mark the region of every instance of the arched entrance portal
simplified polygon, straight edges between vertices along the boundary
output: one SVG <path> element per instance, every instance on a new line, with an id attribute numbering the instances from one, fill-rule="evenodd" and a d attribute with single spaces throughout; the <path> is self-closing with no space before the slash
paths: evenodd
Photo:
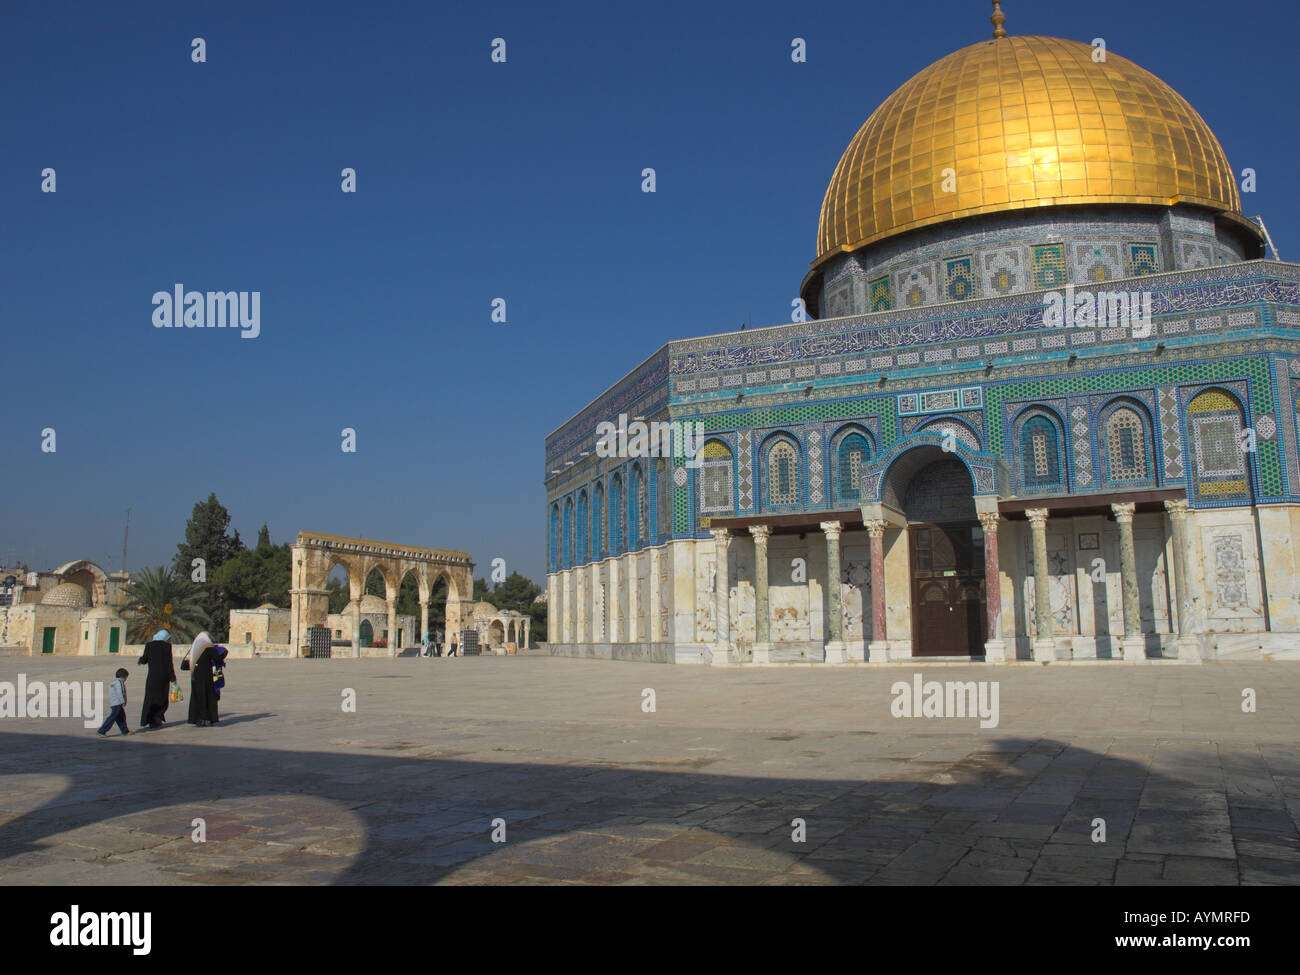
<path id="1" fill-rule="evenodd" d="M 952 456 L 927 462 L 917 470 L 908 484 L 902 505 L 908 524 L 911 583 L 913 656 L 970 656 L 983 654 L 986 623 L 984 537 L 976 512 L 971 477 L 963 463 Z"/>

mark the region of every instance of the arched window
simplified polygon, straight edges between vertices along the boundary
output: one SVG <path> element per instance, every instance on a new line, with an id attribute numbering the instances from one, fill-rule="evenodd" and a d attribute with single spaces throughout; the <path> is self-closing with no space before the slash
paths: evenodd
<path id="1" fill-rule="evenodd" d="M 609 533 L 610 553 L 617 555 L 623 551 L 624 528 L 623 521 L 623 487 L 621 475 L 615 474 L 611 480 L 609 504 Z"/>
<path id="2" fill-rule="evenodd" d="M 1132 407 L 1120 406 L 1111 413 L 1105 424 L 1109 477 L 1111 481 L 1146 480 L 1150 475 L 1146 445 L 1146 427 L 1141 417 Z"/>
<path id="3" fill-rule="evenodd" d="M 1040 488 L 1063 486 L 1059 431 L 1056 424 L 1044 414 L 1035 414 L 1022 425 L 1020 438 L 1022 479 L 1026 488 Z"/>
<path id="4" fill-rule="evenodd" d="M 558 567 L 559 550 L 560 518 L 558 504 L 553 504 L 551 511 L 550 528 L 550 544 L 549 561 L 551 571 L 556 571 Z"/>
<path id="5" fill-rule="evenodd" d="M 1215 389 L 1198 393 L 1187 405 L 1187 420 L 1195 457 L 1194 467 L 1196 488 L 1199 495 L 1213 499 L 1248 494 L 1243 412 L 1239 401 L 1229 393 Z"/>
<path id="6" fill-rule="evenodd" d="M 564 546 L 564 568 L 572 567 L 574 560 L 574 514 L 572 497 L 565 501 L 564 518 L 564 532 L 563 536 Z"/>
<path id="7" fill-rule="evenodd" d="M 628 497 L 628 524 L 629 550 L 639 549 L 644 543 L 646 536 L 645 528 L 646 522 L 646 492 L 645 477 L 640 464 L 634 464 L 631 468 Z"/>
<path id="8" fill-rule="evenodd" d="M 733 456 L 727 444 L 717 440 L 710 440 L 702 447 L 702 458 L 697 477 L 697 491 L 699 512 L 703 515 L 730 514 L 734 512 L 734 498 L 733 489 L 734 467 Z"/>
<path id="9" fill-rule="evenodd" d="M 594 559 L 599 560 L 604 557 L 604 535 L 603 531 L 604 505 L 604 491 L 603 484 L 598 481 L 593 492 L 592 523 L 592 551 Z"/>
<path id="10" fill-rule="evenodd" d="M 784 440 L 778 440 L 770 449 L 768 454 L 767 473 L 768 503 L 773 506 L 797 504 L 799 499 L 798 470 L 798 456 L 793 444 Z"/>
<path id="11" fill-rule="evenodd" d="M 657 461 L 655 474 L 656 510 L 656 541 L 661 542 L 667 539 L 671 533 L 670 497 L 671 493 L 670 479 L 671 475 L 665 459 L 661 458 Z"/>
<path id="12" fill-rule="evenodd" d="M 842 437 L 839 441 L 836 453 L 837 496 L 839 500 L 857 502 L 861 496 L 861 477 L 870 457 L 870 445 L 862 433 L 852 432 Z"/>
<path id="13" fill-rule="evenodd" d="M 586 489 L 579 493 L 576 518 L 577 522 L 577 563 L 585 563 L 589 559 L 588 540 L 588 497 Z"/>

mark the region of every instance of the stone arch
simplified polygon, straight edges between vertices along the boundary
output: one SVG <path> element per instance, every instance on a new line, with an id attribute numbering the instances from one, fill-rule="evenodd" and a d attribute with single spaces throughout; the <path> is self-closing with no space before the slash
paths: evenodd
<path id="1" fill-rule="evenodd" d="M 973 450 L 982 450 L 983 440 L 978 430 L 963 418 L 943 415 L 928 420 L 920 426 L 916 432 L 937 432 L 941 435 L 951 432 L 955 439 L 967 445 Z"/>
<path id="2" fill-rule="evenodd" d="M 413 573 L 417 584 L 421 608 L 421 633 L 429 629 L 427 611 L 434 581 L 443 576 L 447 577 L 448 597 L 443 627 L 449 637 L 464 627 L 471 603 L 473 563 L 467 553 L 414 546 L 397 545 L 364 539 L 300 532 L 292 549 L 291 644 L 295 655 L 304 644 L 311 627 L 325 625 L 328 614 L 328 578 L 335 565 L 341 566 L 348 575 L 353 618 L 353 656 L 359 655 L 361 631 L 359 605 L 366 579 L 376 569 L 385 581 L 386 601 L 391 608 L 389 614 L 390 654 L 396 651 L 396 601 L 402 581 L 408 573 Z"/>
<path id="3" fill-rule="evenodd" d="M 60 583 L 68 582 L 83 586 L 91 597 L 91 607 L 98 607 L 106 603 L 109 579 L 107 573 L 93 561 L 81 559 L 68 562 L 54 570 L 54 574 Z"/>
<path id="4" fill-rule="evenodd" d="M 974 495 L 996 494 L 996 473 L 989 455 L 975 452 L 959 440 L 951 451 L 943 450 L 943 436 L 935 431 L 915 435 L 907 440 L 896 444 L 881 457 L 864 480 L 863 503 L 880 502 L 899 511 L 903 511 L 903 497 L 912 478 L 921 468 L 938 459 L 953 458 L 962 462 L 971 478 Z"/>

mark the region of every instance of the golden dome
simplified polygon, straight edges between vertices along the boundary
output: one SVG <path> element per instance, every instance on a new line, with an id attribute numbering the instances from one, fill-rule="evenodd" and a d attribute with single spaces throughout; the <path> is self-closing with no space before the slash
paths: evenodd
<path id="1" fill-rule="evenodd" d="M 863 124 L 838 163 L 822 204 L 814 269 L 828 258 L 912 229 L 970 216 L 1048 206 L 1080 204 L 1196 204 L 1224 213 L 1255 230 L 1240 214 L 1239 196 L 1226 156 L 1210 129 L 1184 98 L 1145 69 L 1107 50 L 1104 62 L 1094 62 L 1089 44 L 1045 36 L 1010 36 L 967 46 L 925 68 L 895 91 Z M 955 173 L 955 191 L 944 192 L 945 168 Z"/>

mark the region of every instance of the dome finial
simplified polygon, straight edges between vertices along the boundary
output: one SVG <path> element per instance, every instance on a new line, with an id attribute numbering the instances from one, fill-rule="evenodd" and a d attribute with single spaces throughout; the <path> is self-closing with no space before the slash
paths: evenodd
<path id="1" fill-rule="evenodd" d="M 1003 27 L 1006 17 L 1000 6 L 1000 0 L 992 0 L 994 11 L 990 19 L 995 29 L 993 35 L 994 39 L 1004 38 L 1008 35 Z"/>

